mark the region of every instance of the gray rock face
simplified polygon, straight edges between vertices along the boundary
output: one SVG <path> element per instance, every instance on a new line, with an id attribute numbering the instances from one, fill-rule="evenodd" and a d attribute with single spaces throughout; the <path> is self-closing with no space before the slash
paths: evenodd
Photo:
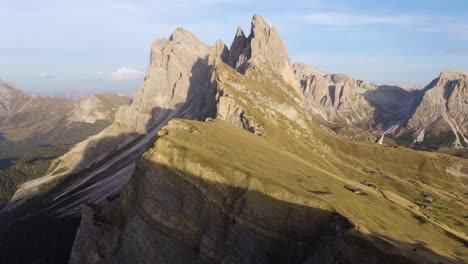
<path id="1" fill-rule="evenodd" d="M 231 47 L 231 53 L 229 57 L 229 65 L 241 73 L 249 75 L 251 77 L 255 77 L 255 69 L 261 70 L 263 73 L 274 72 L 280 75 L 287 84 L 294 88 L 298 86 L 288 52 L 275 26 L 271 28 L 262 16 L 255 15 L 252 20 L 251 25 L 251 32 L 247 39 L 242 31 L 239 27 Z"/>
<path id="2" fill-rule="evenodd" d="M 419 104 L 423 95 L 423 91 L 408 91 L 396 86 L 381 85 L 372 90 L 366 92 L 362 95 L 374 108 L 374 114 L 375 124 L 379 124 L 385 132 L 390 132 L 397 127 L 404 127 L 413 114 L 416 108 Z"/>
<path id="3" fill-rule="evenodd" d="M 467 97 L 467 73 L 459 72 L 444 72 L 423 90 L 408 91 L 396 86 L 378 85 L 369 84 L 342 74 L 324 74 L 318 69 L 301 64 L 294 64 L 295 74 L 300 82 L 305 100 L 311 111 L 329 122 L 352 126 L 367 130 L 371 129 L 379 134 L 386 134 L 396 137 L 413 137 L 415 143 L 427 143 L 436 148 L 448 143 L 442 141 L 453 140 L 449 144 L 456 148 L 462 148 L 468 146 L 467 135 L 467 116 L 468 110 Z M 424 141 L 427 136 L 432 139 Z"/>
<path id="4" fill-rule="evenodd" d="M 468 147 L 468 73 L 464 72 L 442 72 L 439 77 L 430 83 L 424 90 L 424 96 L 421 102 L 417 108 L 414 114 L 408 122 L 408 129 L 414 132 L 415 142 L 419 143 L 423 142 L 428 134 L 436 135 L 446 133 L 451 131 L 454 135 L 453 147 L 457 148 Z"/>
<path id="5" fill-rule="evenodd" d="M 119 109 L 115 122 L 122 124 L 139 132 L 145 132 L 160 120 L 167 118 L 169 114 L 190 119 L 197 119 L 202 115 L 206 115 L 209 110 L 205 101 L 203 89 L 208 86 L 209 76 L 208 62 L 207 58 L 211 47 L 199 41 L 192 33 L 179 27 L 172 35 L 169 39 L 164 38 L 154 42 L 152 46 L 150 63 L 145 80 L 140 89 L 135 96 L 130 106 Z M 191 105 L 186 105 L 181 109 L 183 104 L 188 101 L 192 102 Z"/>
<path id="6" fill-rule="evenodd" d="M 210 49 L 210 52 L 208 58 L 208 63 L 210 66 L 214 66 L 219 64 L 222 63 L 226 63 L 229 59 L 229 50 L 224 43 L 219 38 L 216 42 L 215 46 Z"/>
<path id="7" fill-rule="evenodd" d="M 215 101 L 215 92 L 210 83 L 210 68 L 208 61 L 210 47 L 200 41 L 192 34 L 185 29 L 179 28 L 168 39 L 164 38 L 156 41 L 152 45 L 150 62 L 145 80 L 130 104 L 120 107 L 116 113 L 113 124 L 98 134 L 78 144 L 66 154 L 53 162 L 48 174 L 40 178 L 21 185 L 8 207 L 15 207 L 23 202 L 23 198 L 32 197 L 40 192 L 40 189 L 62 178 L 93 166 L 93 168 L 67 188 L 57 193 L 52 204 L 64 204 L 54 209 L 63 214 L 78 214 L 82 202 L 100 202 L 108 196 L 119 192 L 133 172 L 135 162 L 157 136 L 157 131 L 170 120 L 176 117 L 180 118 L 204 120 L 208 116 L 214 115 Z M 92 186 L 87 186 L 87 181 L 96 178 Z M 81 194 L 69 198 L 70 192 L 77 192 Z M 224 60 L 228 55 L 223 55 Z M 105 174 L 105 179 L 101 178 Z"/>
<path id="8" fill-rule="evenodd" d="M 248 46 L 248 42 L 246 37 L 243 31 L 239 26 L 236 33 L 236 34 L 230 48 L 230 51 L 228 59 L 228 65 L 235 69 L 239 69 L 239 71 L 243 71 L 243 66 L 248 59 L 245 55 L 248 55 L 247 50 Z M 246 54 L 244 55 L 243 56 L 244 51 L 244 49 Z"/>
<path id="9" fill-rule="evenodd" d="M 320 71 L 314 68 L 309 68 L 302 64 L 295 64 L 294 67 L 296 76 L 300 81 L 304 97 L 307 104 L 311 111 L 328 121 L 356 126 L 367 129 L 374 123 L 373 115 L 374 109 L 364 97 L 363 94 L 376 88 L 376 87 L 359 80 L 356 80 L 348 76 L 341 74 L 329 74 L 325 75 Z"/>
<path id="10" fill-rule="evenodd" d="M 4 116 L 17 111 L 23 107 L 28 101 L 31 98 L 15 86 L 5 81 L 0 80 L 0 118 Z"/>

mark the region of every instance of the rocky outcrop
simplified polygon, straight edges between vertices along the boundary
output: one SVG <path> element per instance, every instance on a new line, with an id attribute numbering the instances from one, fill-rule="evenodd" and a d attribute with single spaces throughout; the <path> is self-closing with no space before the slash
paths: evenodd
<path id="1" fill-rule="evenodd" d="M 125 97 L 111 94 L 104 94 L 100 95 L 96 95 L 83 99 L 82 99 L 75 103 L 73 109 L 68 118 L 68 121 L 71 122 L 94 123 L 99 120 L 105 120 L 111 122 L 114 120 L 114 115 L 118 108 L 129 103 L 129 99 Z"/>
<path id="2" fill-rule="evenodd" d="M 343 126 L 352 126 L 367 130 L 371 130 L 378 134 L 384 133 L 395 138 L 410 138 L 416 143 L 436 149 L 443 146 L 452 146 L 456 148 L 462 148 L 468 146 L 467 135 L 467 122 L 466 113 L 468 109 L 467 102 L 467 74 L 462 72 L 444 72 L 423 90 L 407 91 L 397 86 L 379 85 L 369 84 L 342 74 L 326 74 L 315 68 L 297 62 L 294 66 L 296 77 L 300 82 L 305 101 L 311 111 L 320 116 L 325 120 Z"/>
<path id="3" fill-rule="evenodd" d="M 418 90 L 412 91 L 407 91 L 397 86 L 379 85 L 375 89 L 364 92 L 363 96 L 374 108 L 374 126 L 379 125 L 383 131 L 392 133 L 399 127 L 404 127 L 412 116 L 416 108 L 419 104 L 422 98 L 423 92 Z"/>
<path id="4" fill-rule="evenodd" d="M 213 67 L 221 63 L 227 63 L 229 59 L 229 50 L 222 40 L 218 39 L 216 42 L 215 46 L 210 49 L 210 52 L 208 58 L 208 64 Z"/>
<path id="5" fill-rule="evenodd" d="M 134 97 L 130 105 L 124 105 L 117 110 L 114 121 L 111 125 L 100 133 L 78 144 L 67 153 L 53 162 L 46 176 L 24 184 L 19 187 L 12 201 L 7 207 L 15 207 L 23 202 L 23 198 L 29 198 L 40 194 L 40 190 L 61 181 L 71 174 L 87 169 L 87 173 L 80 178 L 75 179 L 70 186 L 57 192 L 47 207 L 51 208 L 60 204 L 55 210 L 59 210 L 63 214 L 78 214 L 81 202 L 100 202 L 108 196 L 119 192 L 133 172 L 135 162 L 156 137 L 158 130 L 170 120 L 177 117 L 189 119 L 203 119 L 214 114 L 215 100 L 214 89 L 210 83 L 210 70 L 212 66 L 208 66 L 208 58 L 211 48 L 197 39 L 193 34 L 179 27 L 169 38 L 165 38 L 155 41 L 152 46 L 150 62 L 146 76 L 141 88 Z M 104 180 L 101 176 L 109 171 Z M 69 194 L 76 193 L 75 197 Z M 89 187 L 90 181 L 94 183 Z"/>
<path id="6" fill-rule="evenodd" d="M 314 68 L 307 67 L 302 64 L 294 64 L 295 73 L 301 84 L 303 94 L 306 102 L 311 111 L 328 121 L 348 125 L 357 126 L 366 130 L 374 124 L 374 109 L 368 101 L 364 98 L 363 94 L 376 88 L 375 86 L 342 74 L 324 74 L 320 71 Z"/>
<path id="7" fill-rule="evenodd" d="M 130 106 L 119 109 L 115 122 L 128 127 L 139 132 L 147 132 L 155 124 L 169 120 L 176 116 L 191 119 L 197 119 L 207 115 L 211 110 L 212 102 L 207 102 L 206 90 L 209 85 L 209 71 L 207 58 L 209 54 L 210 47 L 199 40 L 191 33 L 183 28 L 178 28 L 169 39 L 164 38 L 156 41 L 152 44 L 150 63 L 145 80 L 140 89 L 134 97 Z"/>
<path id="8" fill-rule="evenodd" d="M 421 102 L 408 122 L 408 129 L 414 132 L 415 143 L 424 143 L 424 141 L 432 140 L 447 133 L 451 133 L 453 135 L 451 144 L 457 148 L 468 147 L 468 73 L 464 72 L 442 72 L 438 78 L 431 82 L 428 86 L 424 88 L 424 95 Z"/>
<path id="9" fill-rule="evenodd" d="M 244 66 L 248 58 L 246 55 L 250 56 L 247 51 L 248 51 L 248 42 L 244 32 L 243 31 L 240 27 L 238 27 L 234 39 L 231 44 L 228 59 L 228 65 L 237 70 L 243 72 L 244 70 Z"/>
<path id="10" fill-rule="evenodd" d="M 250 35 L 246 38 L 242 30 L 239 27 L 231 46 L 231 52 L 229 56 L 229 65 L 241 73 L 247 75 L 252 78 L 256 77 L 255 71 L 258 70 L 264 74 L 275 72 L 274 73 L 280 75 L 283 80 L 290 88 L 291 93 L 297 94 L 298 83 L 295 77 L 292 65 L 286 48 L 276 28 L 269 26 L 265 19 L 260 16 L 256 15 L 252 18 Z"/>
<path id="11" fill-rule="evenodd" d="M 28 101 L 30 97 L 24 93 L 14 85 L 0 79 L 0 118 L 1 118 L 7 115 L 15 112 L 21 109 Z"/>

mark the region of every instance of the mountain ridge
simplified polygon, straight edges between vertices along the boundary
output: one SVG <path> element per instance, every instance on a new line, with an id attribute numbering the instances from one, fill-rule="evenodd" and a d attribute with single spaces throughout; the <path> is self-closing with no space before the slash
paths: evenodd
<path id="1" fill-rule="evenodd" d="M 465 191 L 467 161 L 444 154 L 421 152 L 403 148 L 392 148 L 347 140 L 321 124 L 310 112 L 310 105 L 321 101 L 321 95 L 308 101 L 300 95 L 302 91 L 298 80 L 290 80 L 293 67 L 281 42 L 271 43 L 268 35 L 277 41 L 277 32 L 257 15 L 252 20 L 252 31 L 260 31 L 249 40 L 240 30 L 236 31 L 231 51 L 220 40 L 211 48 L 183 29 L 177 29 L 170 38 L 153 42 L 147 76 L 131 105 L 120 108 L 112 125 L 99 134 L 83 142 L 52 164 L 47 176 L 35 182 L 23 185 L 12 202 L 0 214 L 0 220 L 19 215 L 21 220 L 12 223 L 9 230 L 0 230 L 0 237 L 14 237 L 15 224 L 34 224 L 35 219 L 76 219 L 82 213 L 81 223 L 72 250 L 69 240 L 58 244 L 62 249 L 71 251 L 70 263 L 142 263 L 163 262 L 192 263 L 194 259 L 202 263 L 269 263 L 273 262 L 304 263 L 364 262 L 375 263 L 391 260 L 412 263 L 450 262 L 461 263 L 465 262 L 466 228 L 453 220 L 462 221 L 466 203 Z M 367 91 L 367 84 L 342 75 L 322 75 L 318 79 L 328 84 L 322 89 L 331 113 L 347 102 L 338 99 L 354 87 Z M 350 120 L 362 121 L 361 109 L 343 107 Z M 437 195 L 436 205 L 421 201 L 421 192 Z M 349 92 L 349 97 L 362 103 L 365 109 L 371 109 L 364 99 Z M 59 241 L 63 239 L 57 231 L 52 231 L 47 240 Z M 281 55 L 264 58 L 276 47 Z M 52 250 L 57 246 L 43 240 L 45 249 Z M 40 237 L 41 230 L 33 230 L 27 236 Z M 67 252 L 61 257 L 68 262 Z M 265 50 L 255 49 L 267 45 Z M 60 230 L 59 223 L 53 228 Z"/>

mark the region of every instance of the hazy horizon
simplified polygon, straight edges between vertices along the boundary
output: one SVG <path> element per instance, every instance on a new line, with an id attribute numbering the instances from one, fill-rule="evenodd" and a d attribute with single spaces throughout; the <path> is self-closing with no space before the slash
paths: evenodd
<path id="1" fill-rule="evenodd" d="M 344 73 L 369 82 L 401 85 L 407 88 L 425 86 L 443 70 L 468 71 L 468 10 L 463 3 L 451 0 L 449 4 L 436 1 L 397 1 L 376 4 L 371 1 L 300 1 L 282 6 L 280 1 L 271 1 L 267 4 L 243 0 L 200 0 L 194 1 L 180 0 L 151 2 L 143 1 L 86 0 L 71 4 L 60 1 L 47 0 L 39 2 L 21 1 L 0 4 L 0 11 L 5 22 L 2 27 L 3 36 L 0 46 L 0 78 L 13 83 L 30 94 L 62 95 L 84 93 L 116 92 L 131 95 L 138 89 L 144 77 L 148 63 L 151 43 L 156 39 L 169 36 L 176 27 L 185 27 L 207 44 L 213 45 L 219 37 L 229 46 L 234 36 L 237 26 L 241 26 L 248 35 L 250 28 L 250 19 L 254 13 L 264 16 L 268 22 L 278 28 L 294 62 L 303 62 L 319 68 L 328 73 Z"/>

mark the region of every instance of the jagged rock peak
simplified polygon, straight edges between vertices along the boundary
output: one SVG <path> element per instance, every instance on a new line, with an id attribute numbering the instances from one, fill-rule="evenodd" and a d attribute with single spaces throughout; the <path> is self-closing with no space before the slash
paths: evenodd
<path id="1" fill-rule="evenodd" d="M 201 100 L 191 100 L 198 106 L 192 106 L 198 110 L 187 111 L 188 105 L 184 104 L 193 96 L 202 96 L 205 87 L 209 79 L 208 70 L 208 56 L 210 51 L 210 47 L 198 39 L 190 32 L 183 28 L 177 28 L 168 39 L 164 38 L 155 41 L 152 46 L 150 64 L 148 68 L 145 80 L 140 89 L 134 97 L 130 106 L 121 108 L 116 115 L 116 121 L 138 131 L 145 131 L 149 126 L 167 118 L 170 115 L 177 115 L 174 111 L 185 105 L 187 116 L 182 116 L 186 118 L 195 118 L 199 113 L 198 104 L 202 104 Z M 189 116 L 188 112 L 195 116 Z"/>
<path id="2" fill-rule="evenodd" d="M 233 42 L 231 46 L 231 53 L 229 59 L 229 65 L 241 73 L 246 74 L 249 70 L 258 69 L 264 72 L 273 72 L 281 76 L 286 83 L 295 88 L 299 87 L 295 77 L 292 65 L 285 45 L 275 27 L 270 27 L 264 18 L 258 15 L 254 15 L 251 22 L 251 31 L 249 37 L 246 39 L 242 29 L 238 28 Z"/>
<path id="3" fill-rule="evenodd" d="M 230 48 L 230 51 L 228 61 L 228 65 L 229 65 L 233 68 L 238 69 L 240 65 L 244 64 L 248 58 L 241 56 L 246 48 L 247 48 L 247 39 L 243 31 L 239 26 L 237 30 L 236 34 Z"/>
<path id="4" fill-rule="evenodd" d="M 421 102 L 408 123 L 408 127 L 410 131 L 414 131 L 414 142 L 419 143 L 427 142 L 430 143 L 441 135 L 447 135 L 454 138 L 452 146 L 456 148 L 468 147 L 468 119 L 466 114 L 468 111 L 468 72 L 444 71 L 424 89 L 424 95 Z"/>
<path id="5" fill-rule="evenodd" d="M 30 97 L 14 85 L 4 80 L 0 80 L 0 117 L 7 114 L 19 109 L 28 101 Z"/>
<path id="6" fill-rule="evenodd" d="M 244 37 L 245 39 L 245 34 L 241 27 L 238 27 L 236 31 L 236 37 Z"/>
<path id="7" fill-rule="evenodd" d="M 256 32 L 257 34 L 261 32 L 265 33 L 269 33 L 270 29 L 270 27 L 269 25 L 263 17 L 257 14 L 255 14 L 252 19 L 251 23 L 252 29 L 252 33 L 255 35 Z"/>
<path id="8" fill-rule="evenodd" d="M 188 30 L 184 28 L 180 27 L 179 27 L 173 32 L 169 39 L 170 41 L 179 42 L 189 43 L 192 42 L 199 42 L 198 38 L 192 33 Z"/>
<path id="9" fill-rule="evenodd" d="M 270 27 L 264 18 L 258 15 L 254 15 L 251 24 L 252 28 L 250 37 L 249 35 L 251 54 L 250 65 L 263 69 L 270 67 L 268 70 L 274 69 L 278 71 L 285 81 L 293 87 L 297 86 L 293 69 L 288 53 L 287 49 L 283 41 L 275 27 Z"/>
<path id="10" fill-rule="evenodd" d="M 211 48 L 208 59 L 208 64 L 213 66 L 218 64 L 221 63 L 228 63 L 229 55 L 229 51 L 227 47 L 222 40 L 218 39 L 216 42 L 215 46 Z"/>
<path id="11" fill-rule="evenodd" d="M 460 79 L 464 78 L 468 78 L 468 72 L 454 71 L 444 71 L 440 73 L 439 78 L 442 78 L 450 80 Z"/>
<path id="12" fill-rule="evenodd" d="M 324 76 L 325 74 L 323 71 L 315 67 L 308 65 L 304 63 L 294 63 L 293 66 L 294 71 L 298 80 L 301 80 L 309 78 L 313 76 Z"/>

